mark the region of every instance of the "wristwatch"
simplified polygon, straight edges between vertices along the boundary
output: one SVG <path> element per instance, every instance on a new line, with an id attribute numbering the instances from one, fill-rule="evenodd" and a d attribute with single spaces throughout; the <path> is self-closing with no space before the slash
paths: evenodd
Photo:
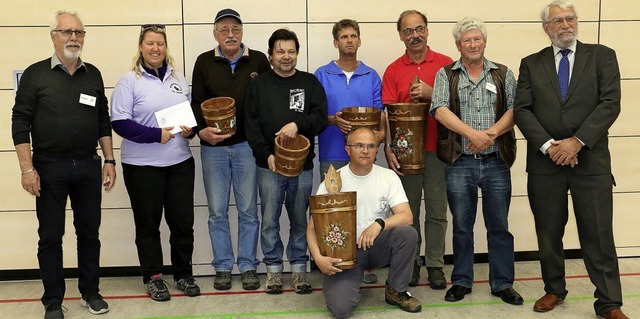
<path id="1" fill-rule="evenodd" d="M 374 220 L 376 221 L 375 222 L 379 224 L 381 227 L 381 231 L 385 229 L 385 222 L 382 218 L 378 218 Z"/>
<path id="2" fill-rule="evenodd" d="M 115 166 L 116 165 L 116 161 L 115 159 L 111 160 L 105 159 L 104 162 L 104 164 L 111 164 Z"/>

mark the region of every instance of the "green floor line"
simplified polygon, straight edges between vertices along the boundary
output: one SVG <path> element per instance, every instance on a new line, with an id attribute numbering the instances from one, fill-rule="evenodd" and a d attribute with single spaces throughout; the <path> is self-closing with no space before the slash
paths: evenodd
<path id="1" fill-rule="evenodd" d="M 159 317 L 152 317 L 136 318 L 139 319 L 212 319 L 216 318 L 221 319 L 230 319 L 244 317 L 262 317 L 282 315 L 296 315 L 328 313 L 328 310 L 324 309 L 318 309 L 314 310 L 286 311 L 261 312 L 247 313 L 210 314 L 202 315 L 167 316 Z M 423 309 L 440 308 L 467 307 L 505 304 L 501 301 L 489 301 L 487 302 L 464 302 L 460 303 L 456 302 L 451 302 L 436 304 L 422 304 Z M 382 311 L 398 309 L 396 306 L 383 306 L 377 307 L 356 308 L 354 312 L 363 312 Z M 590 296 L 567 297 L 564 301 L 576 301 L 593 300 L 594 298 Z M 623 299 L 631 299 L 640 298 L 640 294 L 632 294 L 628 295 L 623 295 Z M 537 300 L 532 299 L 530 300 L 525 300 L 525 305 L 532 304 Z"/>

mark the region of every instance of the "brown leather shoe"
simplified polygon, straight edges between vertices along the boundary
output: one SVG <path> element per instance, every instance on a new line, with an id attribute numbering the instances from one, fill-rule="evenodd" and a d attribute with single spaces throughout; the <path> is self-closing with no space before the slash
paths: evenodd
<path id="1" fill-rule="evenodd" d="M 620 310 L 622 309 L 615 309 L 601 315 L 597 315 L 597 318 L 604 319 L 630 319 Z"/>
<path id="2" fill-rule="evenodd" d="M 408 292 L 399 292 L 394 289 L 387 284 L 385 287 L 385 302 L 391 305 L 396 305 L 402 310 L 413 313 L 420 312 L 422 307 L 420 301 L 415 298 Z"/>
<path id="3" fill-rule="evenodd" d="M 534 305 L 533 310 L 537 312 L 546 312 L 550 311 L 554 309 L 556 305 L 562 304 L 565 300 L 557 295 L 546 293 L 545 295 L 536 301 Z"/>

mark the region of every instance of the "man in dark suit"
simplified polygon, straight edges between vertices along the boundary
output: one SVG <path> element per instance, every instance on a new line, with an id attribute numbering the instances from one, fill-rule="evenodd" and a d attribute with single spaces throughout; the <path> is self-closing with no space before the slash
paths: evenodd
<path id="1" fill-rule="evenodd" d="M 620 113 L 620 76 L 615 51 L 602 45 L 586 44 L 577 41 L 578 17 L 574 5 L 566 1 L 554 1 L 545 7 L 541 15 L 543 27 L 553 45 L 522 59 L 520 69 L 514 111 L 514 120 L 528 141 L 527 162 L 529 202 L 535 219 L 542 273 L 546 294 L 535 303 L 534 311 L 546 312 L 563 302 L 567 294 L 562 240 L 568 217 L 568 189 L 571 194 L 584 261 L 591 280 L 596 287 L 594 308 L 598 318 L 627 318 L 620 309 L 622 302 L 621 286 L 612 228 L 612 188 L 614 183 L 608 146 L 608 130 Z"/>

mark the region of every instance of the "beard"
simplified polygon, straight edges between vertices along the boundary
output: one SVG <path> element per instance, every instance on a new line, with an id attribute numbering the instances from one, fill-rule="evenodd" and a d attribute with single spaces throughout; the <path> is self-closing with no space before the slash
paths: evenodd
<path id="1" fill-rule="evenodd" d="M 74 60 L 79 58 L 81 56 L 82 50 L 82 45 L 79 43 L 75 43 L 71 42 L 73 43 L 66 44 L 63 50 L 65 58 L 70 60 Z M 67 47 L 71 45 L 76 46 L 76 50 L 72 50 Z"/>
<path id="2" fill-rule="evenodd" d="M 578 33 L 576 29 L 570 28 L 570 29 L 554 34 L 550 37 L 552 43 L 556 46 L 562 48 L 566 48 L 570 46 L 577 38 Z"/>

